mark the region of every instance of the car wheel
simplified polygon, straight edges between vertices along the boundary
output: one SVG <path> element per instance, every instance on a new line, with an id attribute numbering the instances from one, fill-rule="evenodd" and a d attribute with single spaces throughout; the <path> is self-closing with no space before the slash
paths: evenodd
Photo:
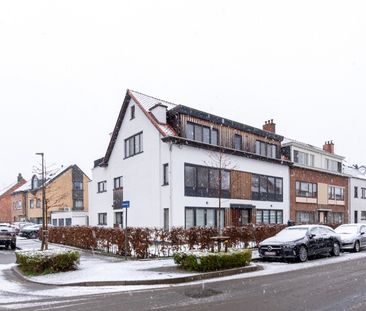
<path id="1" fill-rule="evenodd" d="M 301 246 L 299 250 L 299 252 L 298 257 L 300 262 L 306 262 L 308 258 L 308 254 L 307 250 L 305 246 Z"/>
<path id="2" fill-rule="evenodd" d="M 353 248 L 354 252 L 359 252 L 360 250 L 360 242 L 358 241 L 356 241 L 354 245 L 354 250 Z"/>
<path id="3" fill-rule="evenodd" d="M 11 249 L 14 250 L 16 249 L 16 244 L 15 243 L 11 243 Z"/>
<path id="4" fill-rule="evenodd" d="M 331 254 L 334 256 L 339 256 L 340 254 L 340 246 L 338 242 L 334 242 L 333 244 L 333 248 Z"/>

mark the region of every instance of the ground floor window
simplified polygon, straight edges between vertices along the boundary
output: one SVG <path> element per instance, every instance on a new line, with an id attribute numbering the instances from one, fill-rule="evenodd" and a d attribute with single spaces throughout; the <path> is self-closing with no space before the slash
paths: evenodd
<path id="1" fill-rule="evenodd" d="M 296 223 L 300 223 L 309 224 L 315 223 L 315 217 L 314 212 L 302 211 L 297 211 L 296 214 Z"/>
<path id="2" fill-rule="evenodd" d="M 70 218 L 66 218 L 65 221 L 66 226 L 71 226 L 72 224 L 72 219 Z"/>
<path id="3" fill-rule="evenodd" d="M 62 218 L 58 220 L 58 225 L 59 227 L 64 226 L 64 218 L 63 220 Z"/>
<path id="4" fill-rule="evenodd" d="M 338 224 L 344 223 L 343 222 L 343 213 L 339 212 L 335 212 L 331 213 L 333 214 L 333 223 Z"/>
<path id="5" fill-rule="evenodd" d="M 121 228 L 123 228 L 123 212 L 115 212 L 115 224 L 120 225 Z"/>
<path id="6" fill-rule="evenodd" d="M 366 211 L 361 211 L 361 220 L 366 220 Z"/>
<path id="7" fill-rule="evenodd" d="M 53 219 L 52 221 L 52 225 L 55 226 L 57 226 L 57 219 Z"/>
<path id="8" fill-rule="evenodd" d="M 259 224 L 282 224 L 283 222 L 283 211 L 281 210 L 258 210 L 257 208 L 256 217 L 256 223 Z"/>
<path id="9" fill-rule="evenodd" d="M 169 210 L 168 208 L 164 208 L 164 230 L 169 230 Z"/>
<path id="10" fill-rule="evenodd" d="M 193 227 L 214 227 L 218 226 L 219 222 L 219 217 L 220 219 L 221 227 L 224 227 L 225 221 L 225 215 L 224 208 L 221 208 L 220 218 L 219 216 L 219 212 L 218 208 L 208 208 L 190 207 L 186 207 L 185 212 L 185 228 L 187 229 Z"/>
<path id="11" fill-rule="evenodd" d="M 98 225 L 107 225 L 107 213 L 98 213 Z"/>

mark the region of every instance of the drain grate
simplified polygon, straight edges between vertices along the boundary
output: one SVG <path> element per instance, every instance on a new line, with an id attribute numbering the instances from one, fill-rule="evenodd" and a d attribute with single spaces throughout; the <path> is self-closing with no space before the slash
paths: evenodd
<path id="1" fill-rule="evenodd" d="M 188 297 L 196 299 L 211 297 L 217 295 L 221 294 L 222 292 L 208 288 L 206 289 L 189 289 L 185 291 L 185 295 Z"/>

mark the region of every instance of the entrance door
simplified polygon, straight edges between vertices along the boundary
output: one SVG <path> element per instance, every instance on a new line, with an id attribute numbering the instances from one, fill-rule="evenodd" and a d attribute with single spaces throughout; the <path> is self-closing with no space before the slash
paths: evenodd
<path id="1" fill-rule="evenodd" d="M 241 209 L 241 224 L 242 226 L 250 223 L 250 210 L 248 209 Z"/>
<path id="2" fill-rule="evenodd" d="M 328 213 L 327 211 L 319 211 L 319 223 L 327 223 Z"/>
<path id="3" fill-rule="evenodd" d="M 358 223 L 358 211 L 354 211 L 354 223 Z"/>

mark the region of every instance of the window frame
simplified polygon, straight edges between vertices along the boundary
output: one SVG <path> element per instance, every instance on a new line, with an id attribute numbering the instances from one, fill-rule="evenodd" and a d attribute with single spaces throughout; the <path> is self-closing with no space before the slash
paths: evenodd
<path id="1" fill-rule="evenodd" d="M 141 131 L 131 136 L 126 138 L 124 141 L 124 159 L 126 159 L 137 155 L 143 153 L 143 131 Z M 138 140 L 138 148 L 137 148 L 136 148 L 137 138 Z M 133 152 L 131 151 L 133 148 Z M 136 149 L 137 149 L 139 150 L 137 151 Z"/>
<path id="2" fill-rule="evenodd" d="M 135 110 L 135 105 L 131 105 L 130 110 L 130 120 L 136 119 L 135 118 L 135 112 L 136 108 Z"/>
<path id="3" fill-rule="evenodd" d="M 283 202 L 283 177 L 272 176 L 259 174 L 252 174 L 251 197 L 252 200 L 262 201 Z M 268 192 L 268 179 L 274 179 L 274 192 Z M 262 182 L 265 183 L 265 186 L 261 185 Z M 265 188 L 265 192 L 261 190 Z M 256 184 L 253 183 L 257 180 Z M 254 191 L 255 188 L 258 191 Z"/>
<path id="4" fill-rule="evenodd" d="M 296 180 L 295 183 L 295 195 L 296 197 L 313 198 L 317 198 L 318 194 L 318 188 L 317 183 L 310 182 L 298 180 Z M 307 185 L 308 190 L 307 190 L 306 194 L 304 194 L 302 189 L 302 185 Z M 308 196 L 307 194 L 308 192 L 309 194 Z M 311 187 L 311 191 L 310 189 Z"/>
<path id="5" fill-rule="evenodd" d="M 215 145 L 219 145 L 219 130 L 216 128 L 211 127 L 201 124 L 189 121 L 187 121 L 186 124 L 186 129 L 185 138 L 195 141 L 207 144 Z M 205 130 L 207 131 L 208 130 L 209 137 L 208 138 L 208 143 L 205 139 Z M 212 137 L 215 137 L 216 142 L 212 141 L 215 139 Z M 215 135 L 212 135 L 214 131 Z"/>
<path id="6" fill-rule="evenodd" d="M 243 139 L 242 135 L 235 133 L 233 137 L 233 149 L 238 150 L 243 150 Z"/>
<path id="7" fill-rule="evenodd" d="M 98 213 L 98 225 L 107 225 L 107 213 L 105 212 L 101 212 L 103 213 Z"/>
<path id="8" fill-rule="evenodd" d="M 217 207 L 198 207 L 186 206 L 184 210 L 184 227 L 185 229 L 197 227 L 197 211 L 203 212 L 203 226 L 198 226 L 200 227 L 209 228 L 213 228 L 218 226 L 219 210 Z M 191 227 L 187 227 L 187 211 L 192 211 L 193 215 L 193 224 Z M 221 208 L 221 214 L 222 218 L 220 219 L 223 226 L 225 225 L 225 219 L 226 221 L 225 212 L 225 208 Z M 208 211 L 214 211 L 213 216 L 213 222 L 210 222 L 210 225 L 208 225 Z"/>
<path id="9" fill-rule="evenodd" d="M 283 210 L 271 209 L 257 209 L 256 212 L 256 223 L 259 224 L 283 224 Z M 274 211 L 275 215 L 275 222 L 271 222 L 271 211 L 273 213 Z M 267 220 L 269 221 L 265 221 L 265 219 Z M 261 219 L 260 220 L 260 221 L 257 220 Z M 260 214 L 260 218 L 259 216 Z"/>
<path id="10" fill-rule="evenodd" d="M 166 186 L 169 185 L 169 163 L 164 163 L 163 166 L 163 181 L 162 186 Z"/>
<path id="11" fill-rule="evenodd" d="M 116 177 L 113 179 L 114 183 L 113 181 L 114 186 L 113 190 L 118 190 L 123 188 L 123 176 L 120 176 Z"/>
<path id="12" fill-rule="evenodd" d="M 97 183 L 97 193 L 102 193 L 107 192 L 107 182 L 108 181 L 104 180 Z"/>

